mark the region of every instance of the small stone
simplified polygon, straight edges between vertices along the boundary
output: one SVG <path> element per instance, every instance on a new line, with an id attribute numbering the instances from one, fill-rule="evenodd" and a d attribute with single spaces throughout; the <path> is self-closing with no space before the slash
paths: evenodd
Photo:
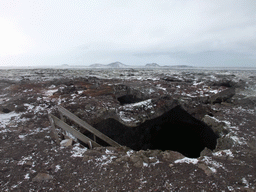
<path id="1" fill-rule="evenodd" d="M 115 161 L 118 163 L 122 162 L 126 162 L 130 159 L 129 158 L 128 156 L 121 156 L 121 157 L 116 159 Z"/>
<path id="2" fill-rule="evenodd" d="M 200 163 L 199 162 L 198 167 L 204 171 L 207 176 L 211 176 L 213 173 L 210 168 L 206 165 L 202 163 Z"/>
<path id="3" fill-rule="evenodd" d="M 162 154 L 164 160 L 174 162 L 176 160 L 184 158 L 185 156 L 178 152 L 174 151 L 164 151 Z"/>
<path id="4" fill-rule="evenodd" d="M 143 161 L 144 162 L 148 164 L 149 162 L 149 158 L 142 154 L 141 157 Z"/>
<path id="5" fill-rule="evenodd" d="M 142 160 L 139 156 L 135 155 L 132 155 L 130 158 L 130 160 L 134 163 L 138 162 L 138 161 Z"/>
<path id="6" fill-rule="evenodd" d="M 23 132 L 24 128 L 23 127 L 19 127 L 17 131 L 17 134 L 21 134 L 19 133 Z"/>
<path id="7" fill-rule="evenodd" d="M 62 140 L 60 144 L 62 147 L 67 147 L 72 146 L 73 140 L 71 139 L 64 139 L 66 140 Z"/>
<path id="8" fill-rule="evenodd" d="M 203 151 L 201 151 L 200 156 L 208 156 L 212 155 L 212 151 L 206 147 L 205 147 Z"/>
<path id="9" fill-rule="evenodd" d="M 140 157 L 136 155 L 132 155 L 130 158 L 130 159 L 133 163 L 134 166 L 139 168 L 140 167 L 144 166 L 143 165 L 143 161 L 141 157 L 140 159 Z"/>
<path id="10" fill-rule="evenodd" d="M 141 168 L 143 166 L 143 162 L 142 159 L 133 164 L 135 167 Z"/>
<path id="11" fill-rule="evenodd" d="M 149 161 L 149 163 L 156 163 L 158 160 L 154 157 L 152 157 L 148 159 Z"/>
<path id="12" fill-rule="evenodd" d="M 33 164 L 33 162 L 31 161 L 27 161 L 22 165 L 26 167 L 31 167 Z"/>
<path id="13" fill-rule="evenodd" d="M 87 155 L 83 155 L 83 157 L 82 161 L 88 161 L 94 158 L 93 156 Z"/>
<path id="14" fill-rule="evenodd" d="M 46 173 L 39 173 L 31 180 L 34 181 L 38 182 L 52 180 L 53 178 L 54 177 Z"/>

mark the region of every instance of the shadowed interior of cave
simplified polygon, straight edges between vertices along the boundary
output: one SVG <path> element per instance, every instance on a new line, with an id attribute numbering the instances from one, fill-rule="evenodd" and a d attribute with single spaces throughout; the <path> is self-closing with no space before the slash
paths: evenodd
<path id="1" fill-rule="evenodd" d="M 154 119 L 148 120 L 136 127 L 128 127 L 116 120 L 111 118 L 104 120 L 97 124 L 93 125 L 97 129 L 111 138 L 120 144 L 128 147 L 134 150 L 144 150 L 151 149 L 170 150 L 177 151 L 188 157 L 195 158 L 200 156 L 200 152 L 206 147 L 212 150 L 215 149 L 218 137 L 211 128 L 201 121 L 195 118 L 188 113 L 180 106 L 176 106 L 176 107 L 167 112 L 160 116 Z M 97 142 L 105 147 L 107 145 L 97 137 Z M 92 138 L 92 135 L 87 135 L 87 136 Z"/>
<path id="2" fill-rule="evenodd" d="M 129 94 L 122 96 L 117 98 L 117 99 L 120 103 L 122 105 L 128 104 L 135 103 L 142 101 L 143 101 L 143 100 L 139 98 L 135 95 Z"/>
<path id="3" fill-rule="evenodd" d="M 9 109 L 5 108 L 3 108 L 2 112 L 5 113 L 10 113 L 11 111 Z"/>

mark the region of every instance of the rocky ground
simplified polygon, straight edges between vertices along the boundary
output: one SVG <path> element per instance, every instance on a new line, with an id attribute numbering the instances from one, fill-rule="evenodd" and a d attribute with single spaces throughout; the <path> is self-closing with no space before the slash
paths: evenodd
<path id="1" fill-rule="evenodd" d="M 145 69 L 113 69 L 109 70 L 69 69 L 13 69 L 9 70 L 0 70 L 0 178 L 0 191 L 256 191 L 256 121 L 255 117 L 256 103 L 256 70 L 246 71 L 211 71 L 195 69 L 191 70 Z M 193 117 L 209 125 L 218 137 L 216 148 L 213 151 L 205 148 L 197 158 L 187 157 L 176 151 L 166 150 L 142 150 L 136 151 L 126 147 L 102 147 L 90 149 L 73 140 L 70 145 L 65 145 L 66 140 L 62 140 L 62 146 L 58 146 L 51 136 L 48 113 L 58 116 L 57 105 L 61 105 L 91 125 L 97 125 L 107 119 L 112 118 L 128 127 L 135 127 L 163 115 L 175 106 L 180 106 Z M 59 128 L 59 138 L 64 139 Z M 188 137 L 184 131 L 182 137 Z M 191 143 L 182 142 L 187 146 Z"/>

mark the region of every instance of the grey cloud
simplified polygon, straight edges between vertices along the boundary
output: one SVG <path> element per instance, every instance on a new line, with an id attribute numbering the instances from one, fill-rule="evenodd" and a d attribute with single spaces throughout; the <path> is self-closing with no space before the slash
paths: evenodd
<path id="1" fill-rule="evenodd" d="M 25 0 L 14 3 L 7 0 L 2 0 L 0 4 L 0 16 L 17 25 L 17 28 L 33 42 L 33 47 L 25 49 L 27 53 L 20 57 L 27 58 L 27 63 L 35 63 L 36 58 L 44 58 L 39 62 L 68 63 L 90 64 L 100 62 L 106 63 L 122 59 L 128 63 L 136 63 L 143 64 L 150 61 L 158 63 L 194 63 L 198 65 L 214 65 L 221 62 L 225 65 L 240 64 L 247 62 L 253 64 L 255 58 L 256 36 L 256 1 L 248 0 L 202 0 L 179 0 L 166 0 L 116 1 L 112 0 L 106 1 L 77 1 L 73 2 L 66 0 L 61 2 L 46 0 L 37 3 Z M 13 55 L 9 60 L 18 64 L 17 56 Z M 213 60 L 207 62 L 204 60 Z M 30 44 L 28 39 L 27 44 Z"/>

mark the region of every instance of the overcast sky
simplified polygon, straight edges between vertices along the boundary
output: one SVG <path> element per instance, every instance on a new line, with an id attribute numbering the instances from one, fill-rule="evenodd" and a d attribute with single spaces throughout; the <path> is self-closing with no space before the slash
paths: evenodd
<path id="1" fill-rule="evenodd" d="M 203 66 L 256 67 L 256 0 L 250 0 L 93 0 L 40 0 L 0 0 L 0 66 L 55 65 L 67 64 L 72 65 L 88 65 L 96 63 L 106 64 L 117 61 L 130 65 L 143 65 L 154 62 L 163 65 L 184 65 Z"/>

